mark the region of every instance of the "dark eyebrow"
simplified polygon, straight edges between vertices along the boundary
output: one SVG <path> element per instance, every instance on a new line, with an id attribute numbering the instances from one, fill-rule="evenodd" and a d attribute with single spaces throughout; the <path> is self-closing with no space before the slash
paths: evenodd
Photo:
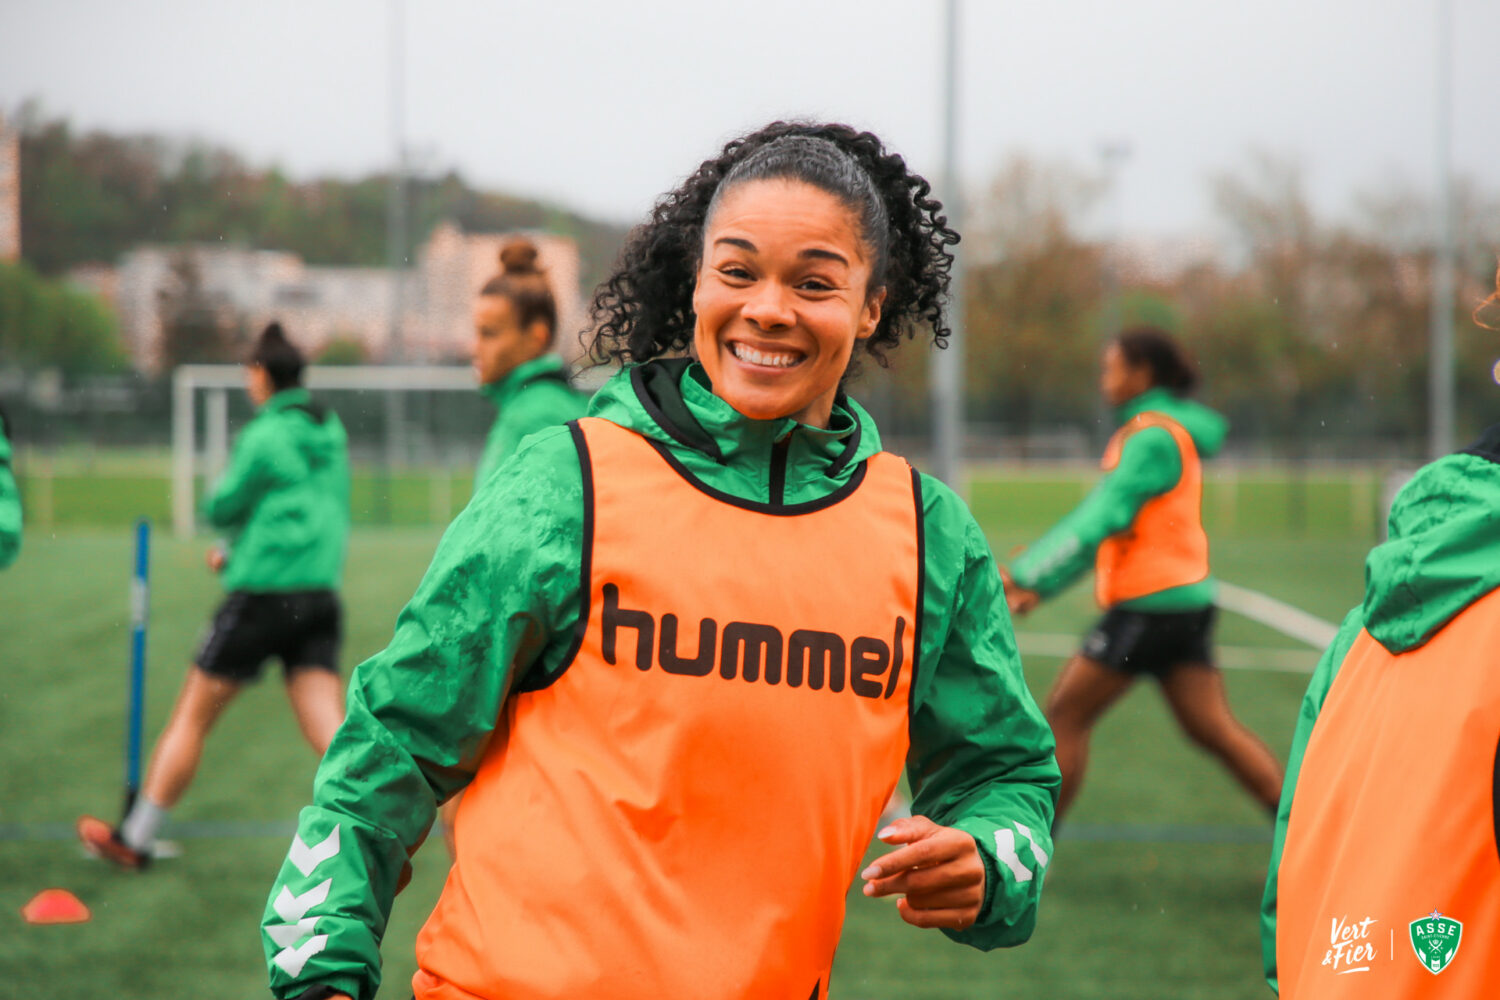
<path id="1" fill-rule="evenodd" d="M 798 256 L 802 258 L 827 259 L 849 267 L 849 262 L 844 256 L 833 251 L 817 248 L 810 248 L 799 252 Z M 752 253 L 757 253 L 758 249 L 751 241 L 736 237 L 721 237 L 715 241 L 715 245 L 728 244 Z"/>
<path id="2" fill-rule="evenodd" d="M 837 262 L 847 267 L 849 266 L 849 261 L 842 255 L 829 250 L 814 248 L 800 251 L 798 257 L 807 258 L 825 259 Z"/>

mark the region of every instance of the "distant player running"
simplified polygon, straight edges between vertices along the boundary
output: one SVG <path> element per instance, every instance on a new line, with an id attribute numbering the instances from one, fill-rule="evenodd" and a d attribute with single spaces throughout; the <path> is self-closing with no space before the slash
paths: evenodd
<path id="1" fill-rule="evenodd" d="M 167 724 L 151 756 L 142 791 L 117 829 L 90 815 L 78 820 L 78 836 L 90 851 L 126 869 L 139 870 L 147 865 L 161 824 L 192 782 L 206 738 L 223 710 L 272 656 L 282 660 L 287 692 L 303 734 L 321 757 L 343 717 L 343 695 L 337 668 L 343 614 L 337 594 L 345 555 L 349 522 L 349 476 L 346 435 L 338 416 L 312 400 L 300 384 L 304 358 L 275 322 L 263 330 L 246 367 L 247 391 L 259 411 L 235 442 L 231 463 L 206 505 L 207 519 L 231 538 L 230 551 L 210 550 L 209 568 L 222 573 L 227 594 L 185 680 Z"/>
<path id="2" fill-rule="evenodd" d="M 1061 817 L 1078 793 L 1085 769 L 1092 726 L 1142 676 L 1154 677 L 1181 727 L 1197 745 L 1219 758 L 1244 787 L 1272 813 L 1277 806 L 1282 770 L 1268 748 L 1232 715 L 1212 652 L 1215 588 L 1209 572 L 1208 543 L 1201 521 L 1202 459 L 1219 451 L 1227 426 L 1221 415 L 1186 398 L 1198 379 L 1191 360 L 1165 332 L 1143 326 L 1122 333 L 1104 350 L 1100 390 L 1116 411 L 1119 428 L 1110 441 L 1102 464 L 1107 474 L 1086 499 L 1004 570 L 1010 611 L 1021 616 L 1095 566 L 1097 600 L 1106 613 L 1063 668 L 1044 708 L 1057 740 L 1057 755 L 1063 781 L 1057 814 Z"/>
<path id="3" fill-rule="evenodd" d="M 10 429 L 6 415 L 0 410 L 0 570 L 15 562 L 20 550 L 22 527 L 22 512 L 19 493 L 12 470 L 12 448 L 8 436 Z"/>
<path id="4" fill-rule="evenodd" d="M 522 440 L 530 434 L 584 416 L 588 398 L 571 388 L 565 362 L 553 351 L 557 328 L 557 305 L 545 273 L 538 266 L 536 245 L 524 238 L 514 238 L 503 246 L 499 255 L 501 271 L 483 285 L 474 312 L 473 365 L 483 393 L 494 402 L 498 411 L 475 474 L 474 493 L 516 450 Z M 454 852 L 453 832 L 462 792 L 445 802 L 441 811 L 443 835 L 451 856 Z"/>

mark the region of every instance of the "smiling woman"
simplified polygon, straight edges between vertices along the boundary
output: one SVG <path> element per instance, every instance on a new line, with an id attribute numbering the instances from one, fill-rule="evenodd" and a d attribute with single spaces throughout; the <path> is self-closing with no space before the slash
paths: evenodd
<path id="1" fill-rule="evenodd" d="M 534 436 L 487 480 L 444 538 L 389 647 L 355 672 L 346 724 L 324 762 L 266 913 L 264 941 L 277 997 L 373 996 L 378 980 L 378 937 L 410 853 L 423 839 L 437 803 L 463 789 L 448 885 L 419 938 L 414 994 L 422 1000 L 575 996 L 716 998 L 825 997 L 849 887 L 873 837 L 895 848 L 862 871 L 868 896 L 895 896 L 902 919 L 984 949 L 1022 943 L 1034 927 L 1059 779 L 1050 735 L 1023 682 L 997 570 L 981 531 L 955 494 L 882 449 L 874 421 L 840 388 L 858 352 L 877 356 L 925 327 L 939 343 L 953 234 L 923 182 L 873 136 L 838 125 L 775 124 L 731 143 L 658 204 L 595 299 L 596 355 L 627 362 L 590 403 L 590 416 Z M 881 822 L 904 764 L 914 793 L 912 816 Z"/>

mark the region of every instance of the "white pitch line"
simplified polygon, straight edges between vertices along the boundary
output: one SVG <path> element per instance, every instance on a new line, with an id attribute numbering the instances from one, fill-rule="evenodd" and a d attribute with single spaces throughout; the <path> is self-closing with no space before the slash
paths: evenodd
<path id="1" fill-rule="evenodd" d="M 1312 650 L 1278 649 L 1254 647 L 1215 645 L 1216 664 L 1224 668 L 1308 674 L 1316 667 L 1320 654 Z M 1016 638 L 1022 654 L 1067 657 L 1078 651 L 1082 636 L 1052 633 L 1018 632 Z"/>
<path id="2" fill-rule="evenodd" d="M 1291 638 L 1299 640 L 1320 651 L 1332 643 L 1339 630 L 1339 626 L 1262 593 L 1233 585 L 1220 580 L 1217 584 L 1218 595 L 1216 604 L 1222 608 L 1263 624 Z"/>

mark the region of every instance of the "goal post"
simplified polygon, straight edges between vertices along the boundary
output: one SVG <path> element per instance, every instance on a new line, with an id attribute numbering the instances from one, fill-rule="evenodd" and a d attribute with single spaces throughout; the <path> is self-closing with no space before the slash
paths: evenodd
<path id="1" fill-rule="evenodd" d="M 195 528 L 196 493 L 194 484 L 201 470 L 210 481 L 225 469 L 228 453 L 228 417 L 230 393 L 244 390 L 244 366 L 235 364 L 191 364 L 178 367 L 173 371 L 172 430 L 172 480 L 171 503 L 174 535 L 180 538 L 191 537 Z M 391 400 L 401 400 L 401 393 L 457 391 L 472 394 L 478 391 L 474 373 L 469 366 L 416 365 L 412 366 L 313 366 L 305 369 L 303 383 L 309 390 L 347 390 L 385 393 Z M 204 433 L 201 453 L 198 438 L 198 399 L 203 396 Z"/>

